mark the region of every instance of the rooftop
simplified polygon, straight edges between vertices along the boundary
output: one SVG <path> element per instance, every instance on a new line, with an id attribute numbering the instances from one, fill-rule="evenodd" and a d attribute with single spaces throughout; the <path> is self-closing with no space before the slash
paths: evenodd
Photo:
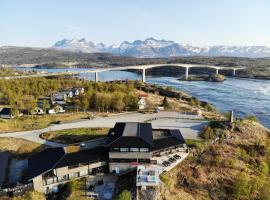
<path id="1" fill-rule="evenodd" d="M 150 123 L 127 122 L 128 123 L 116 123 L 113 129 L 109 133 L 110 141 L 107 147 L 116 148 L 122 148 L 120 147 L 127 148 L 148 148 L 154 150 L 156 150 L 173 146 L 182 144 L 186 143 L 181 133 L 178 129 L 173 130 L 165 129 L 153 129 Z"/>
<path id="2" fill-rule="evenodd" d="M 106 160 L 107 158 L 107 152 L 105 148 L 103 147 L 98 147 L 93 149 L 83 150 L 78 150 L 77 148 L 73 149 L 73 146 L 70 150 L 69 148 L 58 147 L 56 148 L 48 148 L 32 156 L 28 159 L 28 179 L 30 180 L 37 176 L 47 172 L 52 169 L 68 166 L 77 165 L 75 164 L 91 163 Z"/>

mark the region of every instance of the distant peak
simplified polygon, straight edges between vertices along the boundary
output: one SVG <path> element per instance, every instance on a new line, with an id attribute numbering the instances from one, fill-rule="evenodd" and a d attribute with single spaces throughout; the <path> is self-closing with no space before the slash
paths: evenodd
<path id="1" fill-rule="evenodd" d="M 183 56 L 223 56 L 246 57 L 270 57 L 270 48 L 266 46 L 236 46 L 238 45 L 230 46 L 225 45 L 207 46 L 202 47 L 185 44 L 180 44 L 176 42 L 169 40 L 162 39 L 160 40 L 153 37 L 149 37 L 143 40 L 134 40 L 133 42 L 125 41 L 121 43 L 113 45 L 108 46 L 102 42 L 98 43 L 88 42 L 85 38 L 77 39 L 78 38 L 70 39 L 65 38 L 59 41 L 54 44 L 53 48 L 57 49 L 73 51 L 80 52 L 104 52 L 113 53 L 119 55 L 131 56 L 138 57 L 160 57 Z"/>

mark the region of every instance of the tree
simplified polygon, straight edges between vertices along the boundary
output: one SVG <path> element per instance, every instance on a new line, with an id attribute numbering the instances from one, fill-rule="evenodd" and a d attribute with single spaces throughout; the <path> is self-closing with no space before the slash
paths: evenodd
<path id="1" fill-rule="evenodd" d="M 80 107 L 81 107 L 81 101 L 79 99 L 75 99 L 74 102 L 75 107 L 77 112 L 78 112 Z"/>
<path id="2" fill-rule="evenodd" d="M 35 99 L 34 99 L 31 97 L 27 97 L 24 101 L 24 106 L 28 113 L 28 115 L 32 112 L 30 111 L 34 111 L 32 110 L 36 107 L 36 103 Z"/>
<path id="3" fill-rule="evenodd" d="M 125 103 L 123 101 L 123 93 L 118 92 L 114 92 L 112 96 L 111 106 L 113 110 L 114 109 L 118 111 L 122 111 L 124 109 L 125 105 Z"/>
<path id="4" fill-rule="evenodd" d="M 165 109 L 169 109 L 170 107 L 170 105 L 168 101 L 167 97 L 164 97 L 163 102 L 163 106 Z"/>
<path id="5" fill-rule="evenodd" d="M 85 112 L 89 107 L 89 102 L 86 96 L 84 95 L 80 97 L 80 105 L 81 109 Z"/>
<path id="6" fill-rule="evenodd" d="M 116 199 L 119 200 L 132 200 L 132 196 L 130 191 L 126 190 L 123 190 L 117 197 Z"/>
<path id="7" fill-rule="evenodd" d="M 105 107 L 107 112 L 108 112 L 109 109 L 111 105 L 111 95 L 110 94 L 106 94 L 106 93 L 103 95 Z"/>
<path id="8" fill-rule="evenodd" d="M 131 93 L 128 93 L 124 98 L 124 102 L 127 107 L 131 110 L 137 110 L 138 108 L 138 103 L 139 99 L 138 98 L 135 94 Z"/>
<path id="9" fill-rule="evenodd" d="M 216 135 L 213 129 L 209 126 L 205 126 L 204 125 L 203 130 L 201 134 L 201 137 L 204 139 L 213 139 L 217 136 Z"/>
<path id="10" fill-rule="evenodd" d="M 48 101 L 47 100 L 43 100 L 42 103 L 42 108 L 45 114 L 46 114 L 46 110 L 51 107 L 50 106 L 50 105 Z"/>

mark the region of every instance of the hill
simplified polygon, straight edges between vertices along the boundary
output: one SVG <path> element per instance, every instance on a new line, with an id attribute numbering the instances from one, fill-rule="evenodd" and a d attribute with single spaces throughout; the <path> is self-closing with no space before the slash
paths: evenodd
<path id="1" fill-rule="evenodd" d="M 270 146 L 269 131 L 257 122 L 247 119 L 236 121 L 232 127 L 216 125 L 206 131 L 209 132 L 218 133 L 215 142 L 208 141 L 203 147 L 199 148 L 193 149 L 190 157 L 173 170 L 161 176 L 167 185 L 163 187 L 161 199 L 166 200 L 182 199 L 189 200 L 211 199 L 215 200 L 224 199 L 232 199 L 265 200 L 270 199 L 269 181 L 270 179 L 269 169 L 270 165 Z"/>
<path id="2" fill-rule="evenodd" d="M 78 66 L 81 67 L 105 67 L 109 65 L 112 66 L 120 66 L 163 63 L 176 63 L 201 64 L 223 66 L 244 66 L 248 67 L 248 70 L 241 70 L 236 76 L 249 78 L 270 79 L 270 58 L 255 58 L 233 57 L 203 57 L 205 56 L 181 57 L 155 58 L 139 58 L 124 56 L 119 56 L 107 53 L 90 53 L 74 52 L 44 48 L 16 47 L 0 47 L 0 65 L 12 65 L 16 66 L 21 65 L 45 65 L 53 68 Z M 180 69 L 177 67 L 171 67 L 165 66 L 161 68 L 154 68 L 147 71 L 148 75 L 180 76 L 184 73 L 184 69 Z M 209 73 L 209 69 L 198 69 L 191 69 L 190 73 L 198 74 Z M 231 72 L 227 71 L 223 75 L 231 75 Z"/>

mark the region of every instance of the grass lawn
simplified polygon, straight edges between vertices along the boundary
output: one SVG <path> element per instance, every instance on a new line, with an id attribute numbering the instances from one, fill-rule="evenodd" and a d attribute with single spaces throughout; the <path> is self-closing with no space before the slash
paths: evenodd
<path id="1" fill-rule="evenodd" d="M 28 141 L 23 139 L 15 138 L 11 138 L 1 137 L 0 140 L 0 151 L 7 151 L 11 152 L 14 156 L 19 157 L 25 157 L 39 151 L 43 150 L 43 149 L 47 146 L 36 143 Z"/>
<path id="2" fill-rule="evenodd" d="M 56 131 L 52 131 L 45 133 L 42 134 L 41 137 L 47 140 L 66 144 L 70 144 L 74 143 L 81 142 L 89 140 L 107 135 L 109 128 L 77 128 L 75 129 L 69 129 Z"/>
<path id="3" fill-rule="evenodd" d="M 68 122 L 81 119 L 85 119 L 88 117 L 87 113 L 79 112 L 75 112 L 73 113 L 66 113 L 53 115 L 33 116 L 24 116 L 20 118 L 16 119 L 8 119 L 8 120 L 0 118 L 0 133 L 18 131 L 31 130 L 43 128 L 47 127 L 53 123 L 54 123 L 58 121 L 64 122 Z"/>

